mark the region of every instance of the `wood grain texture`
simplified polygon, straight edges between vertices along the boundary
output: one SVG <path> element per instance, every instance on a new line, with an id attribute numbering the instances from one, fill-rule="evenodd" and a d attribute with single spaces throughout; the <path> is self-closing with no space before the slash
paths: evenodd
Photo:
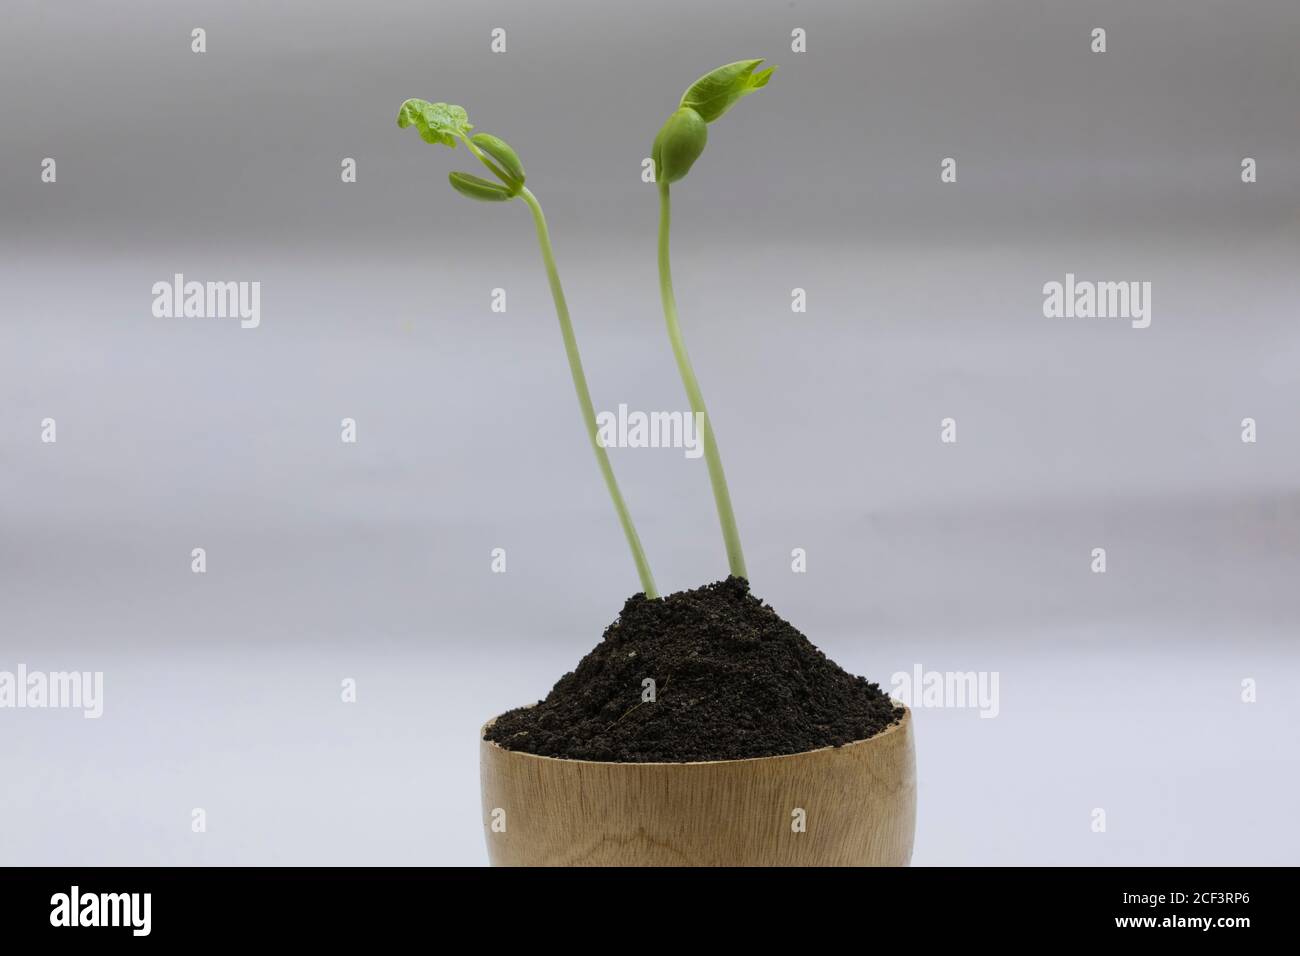
<path id="1" fill-rule="evenodd" d="M 712 865 L 731 866 L 908 865 L 912 853 L 916 803 L 915 758 L 910 710 L 900 722 L 875 737 L 844 746 L 779 757 L 676 764 L 613 763 L 555 759 L 506 750 L 487 740 L 481 741 L 481 789 L 484 825 L 491 864 L 501 866 Z M 806 832 L 793 832 L 794 810 L 806 812 Z M 494 811 L 498 822 L 504 810 L 504 832 L 493 830 Z"/>

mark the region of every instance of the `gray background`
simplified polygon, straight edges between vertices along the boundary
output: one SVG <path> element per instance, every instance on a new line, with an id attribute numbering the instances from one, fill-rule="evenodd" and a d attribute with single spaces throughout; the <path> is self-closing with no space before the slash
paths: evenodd
<path id="1" fill-rule="evenodd" d="M 595 641 L 637 583 L 581 429 L 526 209 L 468 203 L 446 187 L 446 172 L 472 164 L 393 125 L 404 97 L 455 101 L 520 151 L 548 217 L 598 407 L 684 408 L 658 309 L 654 257 L 655 191 L 638 177 L 654 133 L 691 79 L 727 60 L 764 55 L 780 66 L 773 83 L 714 126 L 708 151 L 675 194 L 675 268 L 683 322 L 719 434 L 756 590 L 845 667 L 883 682 L 900 669 L 999 671 L 1002 714 L 920 710 L 917 864 L 1298 863 L 1300 335 L 1296 328 L 1300 9 L 1292 0 L 1055 2 L 190 3 L 7 3 L 0 49 L 0 668 L 104 670 L 106 714 L 0 710 L 0 863 L 482 863 L 476 730 L 487 716 L 542 695 Z M 672 450 L 618 450 L 613 458 L 663 590 L 693 587 L 726 572 L 703 464 Z M 262 282 L 262 323 L 152 318 L 150 285 L 173 275 Z M 1041 287 L 1065 275 L 1153 282 L 1153 321 L 1043 319 Z M 939 444 L 939 419 L 957 418 L 959 443 Z M 1109 52 L 1089 53 L 1091 27 L 1108 28 Z M 359 444 L 339 442 L 340 418 L 359 421 Z M 1239 182 L 1241 157 L 1258 159 L 1259 183 Z M 489 573 L 491 548 L 508 549 L 509 573 Z M 1108 574 L 1089 572 L 1091 548 L 1108 548 Z M 790 573 L 790 548 L 808 549 L 808 574 Z M 208 574 L 190 574 L 191 548 L 207 548 Z M 958 183 L 938 183 L 944 156 L 957 157 Z M 340 183 L 341 158 L 357 158 L 359 182 Z M 1244 416 L 1258 419 L 1258 444 L 1238 440 Z M 355 706 L 338 701 L 343 677 L 359 682 Z M 208 30 L 208 53 L 190 53 L 192 27 Z M 40 183 L 42 157 L 58 160 L 58 183 Z M 508 54 L 488 51 L 495 26 L 508 30 Z M 38 440 L 45 416 L 58 419 L 58 444 Z M 1259 703 L 1240 703 L 1241 679 L 1258 681 Z M 808 53 L 789 52 L 792 28 L 808 30 Z M 788 308 L 794 286 L 808 289 L 807 315 Z M 208 811 L 208 833 L 190 832 L 191 807 Z M 488 311 L 496 286 L 508 289 L 509 312 Z M 1107 810 L 1107 833 L 1090 832 L 1092 808 Z"/>

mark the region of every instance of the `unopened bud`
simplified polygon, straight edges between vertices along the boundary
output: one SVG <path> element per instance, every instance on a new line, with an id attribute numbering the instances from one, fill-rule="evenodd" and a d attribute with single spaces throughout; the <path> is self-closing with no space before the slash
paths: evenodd
<path id="1" fill-rule="evenodd" d="M 506 173 L 507 178 L 503 181 L 513 196 L 525 183 L 525 173 L 517 154 L 506 142 L 497 137 L 484 133 L 479 133 L 471 137 L 471 141 L 500 165 L 502 171 Z"/>
<path id="2" fill-rule="evenodd" d="M 672 114 L 656 136 L 652 151 L 657 181 L 663 183 L 674 183 L 686 176 L 695 160 L 701 155 L 707 143 L 707 124 L 695 109 L 683 106 Z"/>
<path id="3" fill-rule="evenodd" d="M 506 201 L 513 198 L 513 193 L 503 186 L 463 172 L 450 172 L 449 177 L 450 184 L 461 194 L 474 199 L 493 202 Z"/>

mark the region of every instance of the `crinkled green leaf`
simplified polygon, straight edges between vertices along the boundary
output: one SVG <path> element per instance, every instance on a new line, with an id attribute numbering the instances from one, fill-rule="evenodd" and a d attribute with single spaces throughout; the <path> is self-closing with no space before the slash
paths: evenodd
<path id="1" fill-rule="evenodd" d="M 768 84 L 775 67 L 770 67 L 755 74 L 756 68 L 763 62 L 762 58 L 734 62 L 718 68 L 698 79 L 683 95 L 680 106 L 694 109 L 708 123 L 713 122 L 726 112 L 736 101 Z"/>
<path id="2" fill-rule="evenodd" d="M 465 133 L 474 127 L 468 122 L 467 111 L 461 107 L 444 103 L 432 103 L 419 99 L 408 99 L 401 106 L 397 119 L 398 126 L 404 128 L 414 125 L 426 142 L 445 145 L 454 148 L 457 136 Z"/>
<path id="3" fill-rule="evenodd" d="M 461 194 L 474 199 L 484 201 L 505 201 L 513 198 L 514 193 L 503 186 L 470 174 L 459 172 L 450 172 L 449 177 L 450 184 Z"/>

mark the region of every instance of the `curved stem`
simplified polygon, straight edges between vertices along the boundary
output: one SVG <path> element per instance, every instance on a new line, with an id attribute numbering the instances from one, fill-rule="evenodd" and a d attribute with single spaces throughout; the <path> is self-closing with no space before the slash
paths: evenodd
<path id="1" fill-rule="evenodd" d="M 720 456 L 705 403 L 688 355 L 679 324 L 672 282 L 669 249 L 671 210 L 668 182 L 659 182 L 660 218 L 658 238 L 658 263 L 661 297 L 666 324 L 679 372 L 693 412 L 702 423 L 704 453 L 723 535 L 731 574 L 741 578 L 748 578 L 743 552 Z"/>
<path id="2" fill-rule="evenodd" d="M 659 597 L 644 551 L 613 472 L 607 450 L 599 443 L 596 416 L 555 262 L 546 221 L 540 205 L 530 190 L 522 187 L 519 194 L 531 210 L 561 330 L 573 382 L 582 411 L 590 442 L 634 559 L 644 592 L 651 599 Z"/>

